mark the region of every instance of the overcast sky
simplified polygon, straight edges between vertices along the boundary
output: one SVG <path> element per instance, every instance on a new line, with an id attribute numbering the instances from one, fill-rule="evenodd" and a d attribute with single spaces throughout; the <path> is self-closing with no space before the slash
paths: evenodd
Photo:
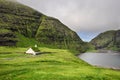
<path id="1" fill-rule="evenodd" d="M 120 0 L 18 0 L 18 1 L 35 9 L 49 16 L 51 16 L 57 18 L 63 23 L 73 30 L 77 32 L 80 37 L 85 41 L 89 41 L 101 32 L 103 32 L 107 30 L 113 30 L 120 29 Z"/>

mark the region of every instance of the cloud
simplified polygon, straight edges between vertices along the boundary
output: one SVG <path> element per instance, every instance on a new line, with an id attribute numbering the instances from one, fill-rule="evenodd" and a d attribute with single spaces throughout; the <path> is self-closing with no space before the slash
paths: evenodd
<path id="1" fill-rule="evenodd" d="M 99 33 L 107 30 L 118 29 L 120 29 L 120 0 L 17 0 L 20 2 L 29 6 L 30 6 L 35 9 L 49 16 L 55 17 L 57 18 L 66 25 L 73 30 L 80 34 L 80 32 L 85 33 L 85 35 L 90 34 L 90 33 L 93 34 Z"/>

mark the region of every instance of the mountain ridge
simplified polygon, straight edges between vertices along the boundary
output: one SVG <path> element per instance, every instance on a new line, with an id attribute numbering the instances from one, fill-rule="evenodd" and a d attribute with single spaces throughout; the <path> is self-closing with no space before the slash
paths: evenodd
<path id="1" fill-rule="evenodd" d="M 105 49 L 103 48 L 108 49 L 116 50 L 120 51 L 120 30 L 108 30 L 110 31 L 106 31 L 102 33 L 101 33 L 96 37 L 93 39 L 92 39 L 90 43 L 94 45 L 96 49 Z"/>
<path id="2" fill-rule="evenodd" d="M 3 46 L 20 46 L 24 42 L 25 44 L 24 39 L 26 42 L 27 39 L 29 42 L 28 37 L 30 39 L 34 39 L 34 45 L 37 42 L 41 44 L 56 46 L 56 47 L 61 48 L 76 49 L 80 51 L 84 51 L 82 47 L 83 47 L 84 43 L 77 34 L 77 33 L 73 31 L 65 25 L 58 20 L 58 19 L 51 17 L 49 17 L 45 15 L 40 12 L 22 4 L 15 1 L 7 0 L 0 0 L 0 31 L 4 32 L 5 33 L 0 33 L 0 35 L 4 35 L 5 36 L 0 36 L 1 39 L 4 39 L 0 41 L 0 45 Z M 30 46 L 34 46 L 30 44 L 30 42 L 29 41 Z M 22 45 L 23 46 L 27 46 L 26 45 Z M 26 38 L 26 40 L 25 39 L 22 38 Z M 12 35 L 7 35 L 10 34 Z M 23 41 L 21 41 L 22 39 Z"/>

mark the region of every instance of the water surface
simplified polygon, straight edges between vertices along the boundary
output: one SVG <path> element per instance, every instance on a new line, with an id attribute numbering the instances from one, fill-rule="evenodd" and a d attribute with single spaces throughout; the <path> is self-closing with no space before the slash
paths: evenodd
<path id="1" fill-rule="evenodd" d="M 104 67 L 107 68 L 120 69 L 120 54 L 116 53 L 82 53 L 84 54 L 80 54 L 78 57 L 90 64 L 96 66 Z"/>

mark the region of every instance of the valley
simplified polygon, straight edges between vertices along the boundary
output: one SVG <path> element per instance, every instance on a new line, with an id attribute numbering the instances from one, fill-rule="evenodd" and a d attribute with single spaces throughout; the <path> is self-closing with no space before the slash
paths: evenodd
<path id="1" fill-rule="evenodd" d="M 15 0 L 0 0 L 0 80 L 120 80 L 120 73 L 119 69 L 110 68 L 103 68 L 99 66 L 98 67 L 93 65 L 93 66 L 83 60 L 79 58 L 78 59 L 78 55 L 82 55 L 84 53 L 91 54 L 88 52 L 96 53 L 94 52 L 99 52 L 98 55 L 100 55 L 104 52 L 115 51 L 120 52 L 120 30 L 112 30 L 101 33 L 89 42 L 84 42 L 78 34 L 60 21 L 56 18 L 48 16 L 32 8 L 27 6 L 20 3 Z M 37 55 L 32 55 L 24 53 L 30 48 L 35 48 L 34 45 L 37 45 L 37 50 L 41 53 Z M 110 57 L 111 62 L 117 59 L 111 59 Z M 110 52 L 110 54 L 113 53 L 112 56 L 115 52 Z M 117 58 L 118 60 L 118 56 L 116 56 Z M 95 57 L 93 56 L 95 60 Z"/>

